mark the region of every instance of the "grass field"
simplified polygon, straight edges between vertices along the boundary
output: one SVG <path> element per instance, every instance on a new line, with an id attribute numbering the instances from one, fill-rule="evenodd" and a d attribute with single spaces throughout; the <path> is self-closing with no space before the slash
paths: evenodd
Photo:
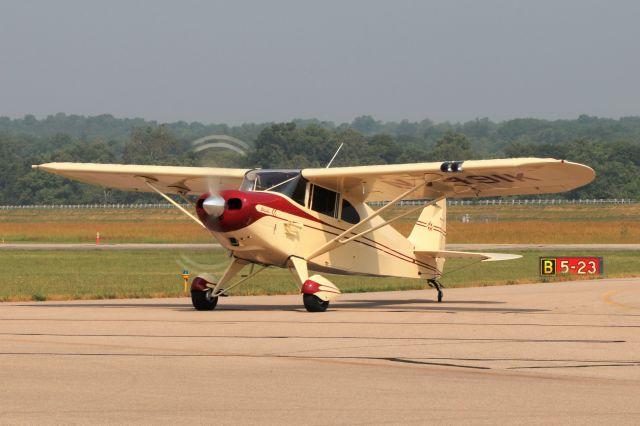
<path id="1" fill-rule="evenodd" d="M 0 211 L 0 240 L 7 242 L 94 242 L 98 231 L 104 243 L 140 242 L 145 243 L 212 243 L 211 235 L 176 209 L 95 209 L 79 210 L 63 209 L 50 209 L 45 210 L 14 210 Z"/>
<path id="2" fill-rule="evenodd" d="M 545 205 L 459 206 L 453 206 L 448 209 L 448 229 L 447 242 L 453 243 L 640 243 L 640 203 L 622 205 L 607 204 L 595 205 Z M 142 242 L 147 243 L 205 243 L 213 241 L 209 234 L 175 209 L 77 210 L 25 210 L 0 210 L 0 241 L 11 242 L 93 242 L 98 231 L 104 243 Z M 393 224 L 406 236 L 411 230 L 419 213 L 415 213 Z M 462 223 L 461 219 L 466 214 L 470 219 L 470 223 Z M 393 215 L 405 208 L 396 208 L 387 215 Z"/>
<path id="3" fill-rule="evenodd" d="M 528 205 L 474 206 L 454 206 L 448 208 L 447 223 L 447 243 L 533 243 L 566 244 L 614 243 L 627 244 L 640 242 L 640 203 L 623 205 L 606 204 L 598 205 Z M 408 235 L 414 225 L 415 217 L 409 217 L 395 225 L 403 234 Z M 463 223 L 461 218 L 467 214 L 471 222 Z"/>
<path id="4" fill-rule="evenodd" d="M 91 299 L 167 297 L 184 296 L 181 271 L 186 268 L 193 273 L 208 271 L 218 276 L 229 260 L 224 251 L 182 251 L 155 250 L 151 251 L 67 251 L 63 252 L 45 251 L 0 251 L 0 270 L 4 272 L 0 289 L 0 301 Z M 538 273 L 538 257 L 543 256 L 566 255 L 579 255 L 604 256 L 606 277 L 640 276 L 639 252 L 582 252 L 524 251 L 522 260 L 470 264 L 468 261 L 448 260 L 442 282 L 449 287 L 496 285 L 543 281 Z M 290 272 L 272 267 L 231 291 L 231 295 L 281 294 L 298 292 Z M 400 290 L 425 288 L 424 281 L 407 279 L 331 276 L 332 280 L 345 292 Z"/>
<path id="5" fill-rule="evenodd" d="M 0 251 L 0 270 L 2 274 L 0 289 L 0 301 L 143 297 L 166 297 L 183 295 L 181 272 L 185 268 L 195 273 L 206 271 L 219 275 L 228 261 L 223 251 L 67 251 L 63 252 L 31 251 Z M 447 243 L 640 243 L 640 204 L 623 205 L 453 206 L 448 209 Z M 141 242 L 146 243 L 211 243 L 212 237 L 175 209 L 81 210 L 0 210 L 0 242 L 94 242 L 96 232 L 100 232 L 103 243 Z M 469 286 L 539 282 L 538 257 L 556 255 L 604 255 L 606 277 L 640 276 L 640 252 L 570 253 L 526 251 L 520 260 L 469 265 L 467 261 L 449 260 L 442 281 L 448 286 Z M 231 294 L 277 294 L 298 292 L 287 270 L 269 269 L 236 289 Z M 387 278 L 333 277 L 334 282 L 345 292 L 414 289 L 424 288 L 424 283 L 419 280 Z M 405 236 L 410 232 L 417 217 L 417 212 L 394 224 Z M 462 223 L 461 218 L 468 214 L 470 223 Z M 405 208 L 397 208 L 388 215 L 400 212 Z"/>

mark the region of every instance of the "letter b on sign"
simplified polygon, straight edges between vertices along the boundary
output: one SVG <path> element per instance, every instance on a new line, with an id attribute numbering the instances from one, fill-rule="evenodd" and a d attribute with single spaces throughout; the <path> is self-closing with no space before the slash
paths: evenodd
<path id="1" fill-rule="evenodd" d="M 543 275 L 555 275 L 556 269 L 556 262 L 555 258 L 540 258 L 540 274 Z"/>

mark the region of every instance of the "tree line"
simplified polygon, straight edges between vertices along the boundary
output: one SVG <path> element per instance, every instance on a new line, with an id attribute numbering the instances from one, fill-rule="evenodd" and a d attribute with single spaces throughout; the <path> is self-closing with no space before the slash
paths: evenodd
<path id="1" fill-rule="evenodd" d="M 350 123 L 337 124 L 315 120 L 297 120 L 287 123 L 244 124 L 237 126 L 180 122 L 164 124 L 138 119 L 119 119 L 109 115 L 89 117 L 59 114 L 40 120 L 30 115 L 20 119 L 0 118 L 0 204 L 60 204 L 153 202 L 155 195 L 127 193 L 82 184 L 31 169 L 31 165 L 54 161 L 235 167 L 290 168 L 324 167 L 342 143 L 343 147 L 333 166 L 362 165 L 530 156 L 561 158 L 588 164 L 596 170 L 597 178 L 592 184 L 560 196 L 571 198 L 640 198 L 640 117 L 629 117 L 616 120 L 585 116 L 572 120 L 556 120 L 518 119 L 495 123 L 485 118 L 462 123 L 434 123 L 429 120 L 417 122 L 380 122 L 369 116 L 358 117 Z M 244 154 L 219 148 L 197 151 L 191 141 L 210 134 L 229 135 L 247 142 L 249 148 Z"/>

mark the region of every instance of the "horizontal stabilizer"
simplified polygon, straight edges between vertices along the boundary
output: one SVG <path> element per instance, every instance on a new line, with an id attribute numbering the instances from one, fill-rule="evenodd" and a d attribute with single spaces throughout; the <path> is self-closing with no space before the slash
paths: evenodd
<path id="1" fill-rule="evenodd" d="M 497 261 L 517 259 L 523 257 L 520 255 L 497 253 L 482 253 L 472 252 L 454 251 L 440 250 L 438 251 L 415 251 L 414 253 L 417 258 L 425 257 L 432 258 L 455 258 L 478 259 L 485 261 Z"/>

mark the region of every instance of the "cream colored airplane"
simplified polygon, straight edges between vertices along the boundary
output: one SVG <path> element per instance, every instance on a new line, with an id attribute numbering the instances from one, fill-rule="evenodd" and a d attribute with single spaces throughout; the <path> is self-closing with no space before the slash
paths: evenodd
<path id="1" fill-rule="evenodd" d="M 231 263 L 219 279 L 205 273 L 194 278 L 191 287 L 192 303 L 196 310 L 213 310 L 217 304 L 218 297 L 270 266 L 288 268 L 298 280 L 306 310 L 315 312 L 326 311 L 330 301 L 340 295 L 340 290 L 324 276 L 308 272 L 423 279 L 438 291 L 438 301 L 443 300 L 440 279 L 446 258 L 465 258 L 489 261 L 512 259 L 520 256 L 500 254 L 451 251 L 445 249 L 446 225 L 446 199 L 564 192 L 589 183 L 596 176 L 592 169 L 584 165 L 556 159 L 518 158 L 352 167 L 314 168 L 295 170 L 241 169 L 74 163 L 49 163 L 33 167 L 83 182 L 129 191 L 156 192 L 210 232 L 223 247 L 231 252 Z M 423 210 L 407 239 L 389 224 L 418 209 Z M 387 220 L 380 216 L 401 200 L 426 200 Z M 176 194 L 194 206 L 197 217 L 168 195 Z M 249 274 L 240 280 L 232 281 L 246 265 L 253 265 Z M 389 201 L 382 207 L 374 211 L 367 202 Z M 190 195 L 200 196 L 194 203 Z"/>

